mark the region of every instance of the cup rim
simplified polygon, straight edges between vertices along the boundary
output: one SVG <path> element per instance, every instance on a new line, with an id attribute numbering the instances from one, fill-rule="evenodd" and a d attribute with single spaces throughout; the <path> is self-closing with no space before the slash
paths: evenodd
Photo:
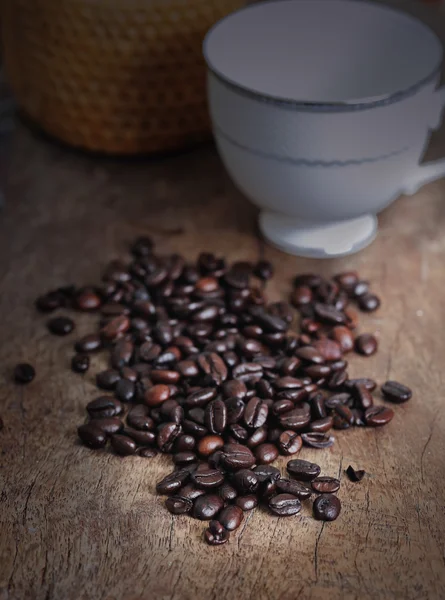
<path id="1" fill-rule="evenodd" d="M 420 20 L 410 14 L 387 5 L 377 3 L 373 0 L 340 0 L 344 2 L 361 2 L 398 15 L 402 15 L 428 31 L 436 40 L 440 48 L 442 49 L 439 60 L 430 73 L 419 81 L 401 90 L 381 95 L 354 100 L 330 101 L 318 101 L 302 100 L 277 96 L 254 90 L 235 81 L 225 75 L 215 67 L 209 57 L 208 50 L 209 40 L 216 28 L 236 14 L 254 9 L 259 6 L 274 3 L 278 0 L 263 0 L 240 8 L 227 15 L 214 24 L 208 31 L 203 41 L 202 51 L 208 70 L 222 83 L 243 95 L 262 102 L 285 107 L 296 108 L 308 111 L 333 112 L 346 112 L 367 109 L 392 104 L 415 94 L 422 88 L 435 80 L 440 75 L 443 58 L 443 45 L 436 33 L 427 25 Z M 294 2 L 297 0 L 280 0 L 280 2 Z"/>

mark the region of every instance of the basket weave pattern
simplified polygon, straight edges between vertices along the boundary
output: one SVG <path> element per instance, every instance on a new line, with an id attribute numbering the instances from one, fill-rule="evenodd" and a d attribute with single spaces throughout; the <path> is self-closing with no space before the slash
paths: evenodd
<path id="1" fill-rule="evenodd" d="M 205 68 L 201 48 L 203 37 L 210 26 L 225 15 L 245 4 L 245 0 L 1 0 L 0 5 L 5 67 L 11 84 L 21 108 L 45 131 L 69 144 L 91 150 L 123 154 L 167 151 L 186 146 L 209 136 L 209 125 L 206 103 Z"/>

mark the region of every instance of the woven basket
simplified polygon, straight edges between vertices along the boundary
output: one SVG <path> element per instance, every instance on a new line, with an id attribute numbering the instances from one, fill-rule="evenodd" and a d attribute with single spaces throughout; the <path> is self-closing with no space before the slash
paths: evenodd
<path id="1" fill-rule="evenodd" d="M 0 0 L 0 18 L 5 67 L 12 88 L 21 107 L 28 116 L 46 132 L 69 144 L 95 151 L 123 154 L 162 152 L 181 148 L 207 138 L 210 130 L 206 104 L 205 67 L 201 48 L 203 37 L 210 26 L 225 15 L 245 4 L 244 0 Z"/>

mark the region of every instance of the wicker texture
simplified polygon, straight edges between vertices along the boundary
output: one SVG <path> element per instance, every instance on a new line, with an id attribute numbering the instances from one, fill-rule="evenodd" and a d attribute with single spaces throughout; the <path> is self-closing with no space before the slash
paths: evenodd
<path id="1" fill-rule="evenodd" d="M 182 148 L 209 136 L 209 124 L 206 104 L 205 69 L 201 47 L 204 35 L 210 26 L 225 15 L 245 4 L 243 0 L 2 0 L 0 4 L 5 67 L 20 106 L 43 130 L 69 144 L 91 150 L 118 154 L 162 152 Z"/>

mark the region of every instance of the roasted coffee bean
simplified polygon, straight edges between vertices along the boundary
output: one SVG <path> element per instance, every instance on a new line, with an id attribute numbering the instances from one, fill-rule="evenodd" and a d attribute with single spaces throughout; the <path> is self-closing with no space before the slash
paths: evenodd
<path id="1" fill-rule="evenodd" d="M 111 396 L 100 396 L 94 400 L 89 402 L 86 407 L 89 414 L 92 419 L 98 419 L 108 417 L 113 417 L 118 415 L 122 412 L 123 408 L 121 402 Z"/>
<path id="2" fill-rule="evenodd" d="M 204 490 L 198 488 L 191 483 L 187 483 L 186 485 L 180 488 L 176 495 L 186 499 L 192 500 L 192 501 L 201 496 L 205 494 Z"/>
<path id="3" fill-rule="evenodd" d="M 219 355 L 213 352 L 200 354 L 197 358 L 197 363 L 210 382 L 214 385 L 221 385 L 227 378 L 228 371 L 224 362 Z"/>
<path id="4" fill-rule="evenodd" d="M 348 378 L 348 373 L 344 370 L 339 370 L 331 373 L 328 377 L 326 381 L 326 387 L 332 390 L 336 390 L 342 387 Z M 331 369 L 332 372 L 332 365 L 330 365 Z"/>
<path id="5" fill-rule="evenodd" d="M 62 294 L 57 291 L 51 291 L 44 295 L 38 297 L 35 303 L 36 308 L 41 312 L 47 313 L 52 312 L 57 309 L 65 305 L 65 300 Z"/>
<path id="6" fill-rule="evenodd" d="M 316 316 L 322 321 L 331 324 L 337 325 L 346 323 L 346 317 L 344 313 L 327 304 L 319 303 L 315 303 L 314 308 Z"/>
<path id="7" fill-rule="evenodd" d="M 75 344 L 75 350 L 80 353 L 89 353 L 97 351 L 101 349 L 102 343 L 101 339 L 99 335 L 92 333 L 94 334 L 89 334 L 79 339 Z"/>
<path id="8" fill-rule="evenodd" d="M 193 503 L 192 500 L 178 496 L 172 496 L 167 498 L 165 502 L 165 506 L 170 513 L 177 515 L 185 514 L 191 511 L 193 507 Z"/>
<path id="9" fill-rule="evenodd" d="M 116 385 L 115 394 L 118 399 L 123 402 L 130 402 L 133 398 L 135 394 L 135 386 L 132 382 L 127 379 L 121 379 Z"/>
<path id="10" fill-rule="evenodd" d="M 292 455 L 297 453 L 300 451 L 302 444 L 301 438 L 298 434 L 291 430 L 286 430 L 281 433 L 278 442 L 278 448 L 281 453 L 285 455 Z"/>
<path id="11" fill-rule="evenodd" d="M 255 448 L 255 452 L 256 462 L 259 464 L 269 464 L 273 462 L 278 457 L 279 453 L 277 447 L 273 444 L 267 443 L 263 443 Z"/>
<path id="12" fill-rule="evenodd" d="M 391 402 L 396 404 L 403 403 L 407 401 L 412 397 L 412 393 L 411 389 L 404 385 L 396 381 L 386 381 L 381 388 L 384 399 Z"/>
<path id="13" fill-rule="evenodd" d="M 261 260 L 257 262 L 254 268 L 254 275 L 261 279 L 265 281 L 273 277 L 274 271 L 273 265 L 269 261 L 265 260 Z"/>
<path id="14" fill-rule="evenodd" d="M 368 293 L 359 296 L 358 300 L 358 304 L 361 310 L 367 312 L 372 312 L 378 309 L 380 305 L 380 299 L 376 295 Z"/>
<path id="15" fill-rule="evenodd" d="M 319 476 L 311 482 L 312 488 L 315 492 L 324 494 L 327 493 L 334 493 L 338 491 L 340 487 L 340 482 L 338 479 L 326 476 Z"/>
<path id="16" fill-rule="evenodd" d="M 14 371 L 14 379 L 16 383 L 24 384 L 28 384 L 34 379 L 36 374 L 35 370 L 33 366 L 27 363 L 20 363 L 15 366 Z"/>
<path id="17" fill-rule="evenodd" d="M 126 339 L 119 339 L 116 343 L 112 351 L 111 350 L 110 362 L 111 366 L 116 369 L 121 369 L 131 361 L 133 355 L 134 349 L 134 344 L 130 341 Z"/>
<path id="18" fill-rule="evenodd" d="M 223 452 L 221 456 L 221 462 L 228 470 L 235 470 L 249 468 L 255 464 L 255 458 L 250 449 L 242 445 L 233 443 L 224 444 Z"/>
<path id="19" fill-rule="evenodd" d="M 113 434 L 122 431 L 123 427 L 123 423 L 119 418 L 115 417 L 108 418 L 103 418 L 92 421 L 90 423 L 99 428 L 107 434 Z"/>
<path id="20" fill-rule="evenodd" d="M 330 366 L 326 365 L 314 365 L 316 364 L 305 367 L 305 374 L 309 376 L 312 380 L 318 382 L 323 379 L 329 376 L 331 372 Z"/>
<path id="21" fill-rule="evenodd" d="M 286 467 L 288 472 L 297 479 L 301 481 L 311 481 L 320 475 L 321 469 L 317 464 L 309 462 L 304 460 L 298 459 L 293 459 L 288 462 Z"/>
<path id="22" fill-rule="evenodd" d="M 270 499 L 268 505 L 269 510 L 275 515 L 280 516 L 291 516 L 297 514 L 301 509 L 301 502 L 297 497 L 287 493 L 283 493 L 275 496 Z"/>
<path id="23" fill-rule="evenodd" d="M 303 443 L 307 446 L 314 448 L 328 448 L 333 445 L 335 440 L 333 436 L 329 436 L 323 433 L 312 432 L 314 433 L 302 433 L 301 435 Z"/>
<path id="24" fill-rule="evenodd" d="M 253 509 L 257 507 L 258 505 L 258 500 L 256 496 L 254 495 L 247 495 L 245 496 L 238 496 L 235 500 L 235 505 L 239 507 L 243 511 L 248 511 Z"/>
<path id="25" fill-rule="evenodd" d="M 96 385 L 100 388 L 106 390 L 113 390 L 118 382 L 121 378 L 119 372 L 113 369 L 109 369 L 96 374 Z"/>
<path id="26" fill-rule="evenodd" d="M 162 495 L 172 495 L 182 488 L 183 484 L 190 478 L 190 472 L 184 469 L 180 469 L 171 473 L 165 477 L 161 481 L 157 483 L 156 488 L 157 492 Z M 180 497 L 186 497 L 182 492 Z"/>
<path id="27" fill-rule="evenodd" d="M 332 410 L 336 408 L 336 406 L 341 405 L 347 404 L 350 399 L 351 399 L 351 395 L 348 393 L 339 393 L 333 395 L 329 398 L 325 400 L 325 407 L 328 409 Z"/>
<path id="28" fill-rule="evenodd" d="M 368 378 L 357 378 L 353 379 L 349 379 L 346 383 L 345 381 L 345 387 L 352 390 L 356 385 L 358 385 L 363 384 L 367 390 L 368 389 L 371 393 L 377 387 L 377 383 L 373 380 Z"/>
<path id="29" fill-rule="evenodd" d="M 78 427 L 78 433 L 79 437 L 84 444 L 89 447 L 95 449 L 102 448 L 106 445 L 107 441 L 107 437 L 105 432 L 93 422 L 88 423 Z"/>
<path id="30" fill-rule="evenodd" d="M 142 446 L 153 446 L 156 442 L 156 434 L 152 431 L 143 431 L 130 428 L 126 427 L 123 432 L 127 436 L 136 442 L 137 445 Z"/>
<path id="31" fill-rule="evenodd" d="M 334 424 L 334 420 L 332 416 L 329 416 L 322 419 L 315 420 L 310 423 L 310 432 L 318 432 L 325 433 L 331 429 Z"/>
<path id="32" fill-rule="evenodd" d="M 275 416 L 279 416 L 281 414 L 288 412 L 294 408 L 294 403 L 290 400 L 286 399 L 282 399 L 273 403 L 271 410 L 272 412 Z"/>
<path id="33" fill-rule="evenodd" d="M 203 489 L 216 488 L 220 486 L 224 481 L 224 476 L 221 471 L 215 468 L 210 467 L 204 464 L 198 467 L 196 471 L 192 474 L 191 478 L 193 483 L 199 488 Z"/>
<path id="34" fill-rule="evenodd" d="M 194 437 L 186 434 L 182 434 L 175 440 L 174 447 L 174 452 L 178 453 L 179 452 L 187 452 L 195 450 L 196 445 L 196 441 Z"/>
<path id="35" fill-rule="evenodd" d="M 229 540 L 230 534 L 222 525 L 219 521 L 213 520 L 210 523 L 209 528 L 205 530 L 204 538 L 207 543 L 212 546 L 217 546 L 221 545 L 225 543 Z"/>
<path id="36" fill-rule="evenodd" d="M 265 482 L 266 480 L 270 480 L 277 481 L 281 476 L 279 469 L 270 465 L 259 465 L 254 467 L 253 471 L 257 477 L 260 484 Z"/>
<path id="37" fill-rule="evenodd" d="M 238 424 L 234 424 L 229 426 L 229 431 L 232 437 L 239 442 L 246 442 L 247 439 L 248 441 L 249 435 L 247 429 Z"/>
<path id="38" fill-rule="evenodd" d="M 355 348 L 356 352 L 365 356 L 371 356 L 377 351 L 378 345 L 377 339 L 371 334 L 366 334 L 366 333 L 358 336 L 355 341 Z"/>
<path id="39" fill-rule="evenodd" d="M 336 274 L 333 278 L 342 288 L 349 290 L 358 282 L 359 277 L 357 271 L 347 271 L 349 272 L 344 272 Z"/>
<path id="40" fill-rule="evenodd" d="M 239 528 L 244 518 L 242 509 L 235 505 L 231 505 L 223 509 L 219 515 L 219 521 L 224 528 L 228 531 L 233 531 Z"/>
<path id="41" fill-rule="evenodd" d="M 254 493 L 258 489 L 259 480 L 257 474 L 253 471 L 249 469 L 241 469 L 234 474 L 232 482 L 234 486 L 241 495 L 245 495 Z"/>
<path id="42" fill-rule="evenodd" d="M 217 398 L 217 399 L 210 401 L 205 410 L 205 425 L 209 431 L 213 434 L 222 434 L 226 428 L 227 422 L 227 410 L 226 405 L 223 400 Z"/>
<path id="43" fill-rule="evenodd" d="M 197 438 L 201 438 L 208 435 L 208 431 L 205 427 L 187 419 L 183 420 L 182 425 L 184 432 Z"/>
<path id="44" fill-rule="evenodd" d="M 350 464 L 346 470 L 346 472 L 350 480 L 354 482 L 360 482 L 364 477 L 366 473 L 364 470 L 355 470 Z"/>
<path id="45" fill-rule="evenodd" d="M 310 412 L 305 410 L 304 408 L 296 408 L 292 410 L 279 416 L 279 420 L 280 424 L 283 428 L 287 430 L 300 431 L 305 429 L 309 425 L 310 421 Z"/>
<path id="46" fill-rule="evenodd" d="M 172 370 L 166 370 L 154 369 L 151 373 L 151 378 L 154 384 L 159 383 L 168 385 L 169 384 L 176 384 L 180 379 L 180 373 L 176 371 Z"/>
<path id="47" fill-rule="evenodd" d="M 291 294 L 291 302 L 294 306 L 298 308 L 304 305 L 308 305 L 312 302 L 313 296 L 311 288 L 307 286 L 299 286 L 295 287 Z"/>
<path id="48" fill-rule="evenodd" d="M 174 422 L 170 422 L 162 425 L 158 432 L 157 439 L 157 444 L 161 452 L 170 452 L 176 439 L 181 433 L 181 426 Z"/>
<path id="49" fill-rule="evenodd" d="M 315 499 L 313 507 L 314 516 L 317 520 L 330 521 L 337 519 L 340 513 L 341 509 L 341 505 L 340 501 L 337 497 L 332 494 L 322 494 Z"/>
<path id="50" fill-rule="evenodd" d="M 89 369 L 90 363 L 90 359 L 88 355 L 84 354 L 77 354 L 72 357 L 71 363 L 71 367 L 74 372 L 79 373 L 85 373 Z"/>
<path id="51" fill-rule="evenodd" d="M 335 341 L 328 338 L 324 338 L 313 342 L 313 346 L 320 355 L 327 361 L 334 361 L 342 359 L 342 350 L 340 344 Z"/>
<path id="52" fill-rule="evenodd" d="M 346 405 L 344 404 L 340 404 L 335 407 L 334 412 L 334 418 L 337 416 L 341 419 L 348 423 L 350 425 L 352 425 L 354 421 L 354 417 L 352 413 L 350 408 Z"/>
<path id="53" fill-rule="evenodd" d="M 101 306 L 102 302 L 100 295 L 92 288 L 85 287 L 77 291 L 74 301 L 77 308 L 82 311 L 92 311 L 96 310 Z"/>
<path id="54" fill-rule="evenodd" d="M 263 307 L 257 306 L 251 306 L 249 309 L 249 314 L 251 315 L 255 322 L 259 324 L 264 330 L 264 331 L 273 333 L 276 332 L 285 332 L 288 328 L 286 321 L 278 316 L 272 315 L 265 311 Z"/>
<path id="55" fill-rule="evenodd" d="M 350 352 L 354 347 L 354 338 L 349 328 L 342 326 L 337 326 L 332 329 L 330 334 L 333 340 L 335 340 L 339 345 L 343 353 Z"/>
<path id="56" fill-rule="evenodd" d="M 297 357 L 305 361 L 316 364 L 320 364 L 324 363 L 324 359 L 322 355 L 312 346 L 304 346 L 297 349 L 295 353 Z"/>
<path id="57" fill-rule="evenodd" d="M 200 496 L 195 500 L 193 510 L 193 516 L 200 520 L 210 520 L 214 518 L 220 511 L 224 506 L 223 501 L 219 495 L 215 494 L 205 494 Z"/>
<path id="58" fill-rule="evenodd" d="M 158 384 L 149 389 L 145 394 L 145 402 L 148 406 L 153 407 L 160 406 L 164 402 L 170 397 L 170 389 L 167 385 L 163 384 Z"/>
<path id="59" fill-rule="evenodd" d="M 137 430 L 146 431 L 154 429 L 154 423 L 153 419 L 149 415 L 149 411 L 148 407 L 139 404 L 131 408 L 129 412 L 127 417 L 127 421 L 128 425 Z"/>
<path id="60" fill-rule="evenodd" d="M 154 458 L 158 453 L 156 449 L 152 448 L 142 448 L 137 451 L 139 456 L 146 458 Z"/>
<path id="61" fill-rule="evenodd" d="M 191 378 L 199 376 L 199 369 L 195 361 L 191 360 L 184 360 L 179 362 L 176 366 L 180 375 L 184 377 Z"/>
<path id="62" fill-rule="evenodd" d="M 365 410 L 369 408 L 373 405 L 373 397 L 370 391 L 366 388 L 364 384 L 356 384 L 351 391 L 353 396 L 360 407 Z"/>
<path id="63" fill-rule="evenodd" d="M 278 493 L 291 494 L 302 500 L 308 499 L 312 494 L 312 490 L 307 487 L 298 481 L 288 479 L 284 478 L 280 478 L 280 479 L 276 481 L 276 488 Z"/>
<path id="64" fill-rule="evenodd" d="M 327 415 L 325 403 L 325 398 L 321 392 L 315 392 L 310 398 L 312 416 L 315 420 L 320 419 L 324 419 Z"/>
<path id="65" fill-rule="evenodd" d="M 111 435 L 111 445 L 116 454 L 124 456 L 135 454 L 137 447 L 135 441 L 131 438 L 125 435 L 117 434 Z"/>
<path id="66" fill-rule="evenodd" d="M 223 485 L 219 488 L 218 492 L 222 499 L 225 503 L 230 502 L 236 498 L 238 494 L 237 490 L 230 484 L 226 482 L 222 484 Z"/>
<path id="67" fill-rule="evenodd" d="M 55 335 L 62 336 L 67 335 L 72 332 L 75 326 L 73 320 L 67 317 L 56 317 L 51 319 L 47 322 L 47 326 L 50 332 Z"/>
<path id="68" fill-rule="evenodd" d="M 197 448 L 200 455 L 206 457 L 210 456 L 212 454 L 216 451 L 222 449 L 224 442 L 221 436 L 215 435 L 207 435 L 199 440 Z"/>
<path id="69" fill-rule="evenodd" d="M 251 428 L 256 428 L 260 427 L 264 425 L 267 419 L 268 413 L 268 406 L 260 399 L 256 397 L 252 397 L 247 403 L 245 407 L 243 418 L 246 425 Z"/>
<path id="70" fill-rule="evenodd" d="M 135 256 L 139 258 L 147 257 L 151 255 L 153 251 L 153 243 L 151 239 L 147 236 L 138 237 L 131 247 L 131 253 Z"/>
<path id="71" fill-rule="evenodd" d="M 227 412 L 227 424 L 229 425 L 237 423 L 241 420 L 245 410 L 245 404 L 242 399 L 236 398 L 230 398 L 225 401 Z"/>
<path id="72" fill-rule="evenodd" d="M 391 421 L 394 416 L 393 410 L 387 407 L 383 406 L 376 406 L 376 405 L 369 408 L 365 411 L 365 420 L 367 425 L 374 427 L 384 425 Z"/>
<path id="73" fill-rule="evenodd" d="M 205 415 L 206 413 L 204 409 L 199 407 L 195 407 L 195 408 L 190 409 L 187 414 L 188 418 L 192 420 L 201 425 L 204 425 L 205 421 Z"/>
<path id="74" fill-rule="evenodd" d="M 222 387 L 223 393 L 226 398 L 232 398 L 243 399 L 247 393 L 247 389 L 245 384 L 241 381 L 237 380 L 229 380 L 225 381 Z"/>
<path id="75" fill-rule="evenodd" d="M 185 402 L 185 406 L 189 408 L 206 406 L 210 400 L 214 399 L 217 393 L 215 388 L 201 388 L 193 392 L 186 398 Z"/>

